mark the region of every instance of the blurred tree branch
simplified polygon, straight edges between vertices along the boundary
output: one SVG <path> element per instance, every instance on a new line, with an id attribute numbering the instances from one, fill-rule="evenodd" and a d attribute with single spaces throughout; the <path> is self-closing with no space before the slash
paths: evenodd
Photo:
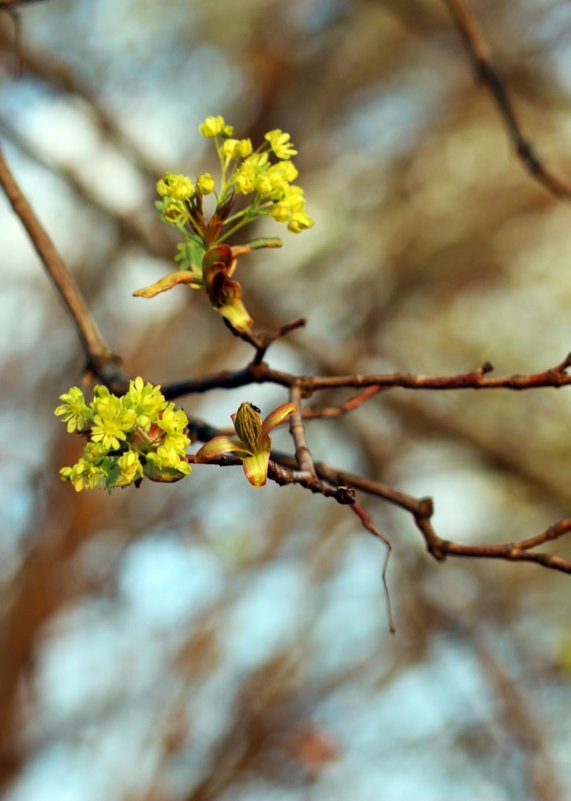
<path id="1" fill-rule="evenodd" d="M 472 59 L 476 76 L 489 90 L 493 100 L 496 105 L 505 128 L 515 148 L 517 155 L 528 172 L 553 195 L 571 201 L 571 185 L 546 166 L 538 154 L 533 143 L 525 133 L 507 89 L 491 58 L 491 51 L 466 0 L 444 0 Z"/>
<path id="2" fill-rule="evenodd" d="M 16 215 L 22 223 L 45 269 L 69 311 L 74 321 L 87 358 L 88 367 L 98 374 L 105 374 L 112 363 L 116 364 L 117 360 L 108 347 L 99 331 L 86 302 L 75 280 L 67 268 L 50 237 L 36 216 L 30 204 L 17 183 L 9 168 L 2 150 L 0 150 L 0 183 Z M 107 378 L 113 383 L 116 379 L 115 375 Z"/>

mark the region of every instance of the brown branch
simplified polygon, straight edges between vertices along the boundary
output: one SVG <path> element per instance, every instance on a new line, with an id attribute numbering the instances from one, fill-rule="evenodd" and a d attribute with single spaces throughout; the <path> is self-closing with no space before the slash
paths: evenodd
<path id="1" fill-rule="evenodd" d="M 308 394 L 317 390 L 347 387 L 357 387 L 378 386 L 382 388 L 402 388 L 418 390 L 429 390 L 496 389 L 503 388 L 517 391 L 545 387 L 559 387 L 571 384 L 571 376 L 565 372 L 571 363 L 571 353 L 558 365 L 542 372 L 525 375 L 514 375 L 489 378 L 485 375 L 494 369 L 490 362 L 471 372 L 449 376 L 433 376 L 417 375 L 399 372 L 375 375 L 354 375 L 298 378 Z"/>
<path id="2" fill-rule="evenodd" d="M 566 372 L 571 363 L 571 353 L 559 364 L 542 372 L 525 375 L 516 374 L 511 376 L 485 377 L 493 368 L 490 362 L 468 373 L 446 376 L 427 376 L 399 372 L 371 375 L 311 376 L 299 376 L 270 368 L 266 363 L 250 363 L 247 367 L 237 371 L 223 371 L 204 377 L 172 383 L 162 387 L 166 398 L 173 399 L 186 395 L 202 393 L 215 389 L 228 389 L 254 384 L 272 383 L 290 388 L 297 385 L 305 398 L 320 390 L 342 388 L 376 388 L 376 392 L 382 389 L 399 388 L 431 391 L 503 389 L 520 391 L 545 387 L 559 388 L 571 384 L 571 376 Z"/>
<path id="3" fill-rule="evenodd" d="M 467 545 L 441 538 L 436 534 L 428 517 L 416 516 L 416 524 L 424 538 L 428 552 L 438 561 L 443 561 L 449 556 L 491 559 L 496 559 L 514 562 L 532 562 L 551 569 L 566 573 L 571 575 L 571 560 L 544 552 L 533 552 L 530 548 L 547 542 L 568 532 L 571 528 L 571 520 L 564 520 L 549 528 L 541 534 L 529 539 L 520 541 L 494 545 Z"/>
<path id="4" fill-rule="evenodd" d="M 468 545 L 439 537 L 431 523 L 434 510 L 433 500 L 429 497 L 417 498 L 380 482 L 330 466 L 322 462 L 314 462 L 314 474 L 298 470 L 298 462 L 296 458 L 278 451 L 272 451 L 269 476 L 279 484 L 298 483 L 313 492 L 336 498 L 338 502 L 354 505 L 354 492 L 361 491 L 377 497 L 410 513 L 425 542 L 427 550 L 437 561 L 444 561 L 448 556 L 455 557 L 492 559 L 516 562 L 528 562 L 571 575 L 571 561 L 555 555 L 532 549 L 560 538 L 571 531 L 571 519 L 562 520 L 539 534 L 519 541 L 500 544 Z M 219 433 L 218 429 L 194 420 L 190 424 L 192 439 L 206 441 Z M 236 457 L 225 456 L 209 463 L 223 466 L 241 463 Z M 323 482 L 335 489 L 328 492 Z M 387 544 L 380 532 L 376 536 Z"/>
<path id="5" fill-rule="evenodd" d="M 297 469 L 297 461 L 292 457 L 284 457 L 280 454 L 272 452 L 268 470 L 268 478 L 281 486 L 290 485 L 299 485 L 315 494 L 320 494 L 325 497 L 334 498 L 340 505 L 353 505 L 355 501 L 355 491 L 352 487 L 344 485 L 328 486 L 330 482 L 324 482 L 316 479 L 315 473 L 304 470 Z M 220 467 L 237 466 L 241 465 L 240 458 L 230 454 L 225 454 L 200 463 L 202 465 L 215 465 Z M 205 432 L 214 436 L 219 435 L 220 431 L 205 425 Z M 188 455 L 187 459 L 190 464 L 195 464 L 193 455 Z M 205 440 L 212 438 L 208 436 Z"/>
<path id="6" fill-rule="evenodd" d="M 357 405 L 347 401 L 346 409 L 355 408 L 379 390 L 398 387 L 417 390 L 498 389 L 523 390 L 540 387 L 560 387 L 571 383 L 571 377 L 565 373 L 570 363 L 569 357 L 562 364 L 541 373 L 492 378 L 487 376 L 491 369 L 490 364 L 465 374 L 437 377 L 399 373 L 363 376 L 297 376 L 270 369 L 262 360 L 268 345 L 257 334 L 244 338 L 257 350 L 253 362 L 243 370 L 225 372 L 191 381 L 172 384 L 165 388 L 165 393 L 170 399 L 185 394 L 205 392 L 211 389 L 237 387 L 255 383 L 273 383 L 286 387 L 299 387 L 300 397 L 308 397 L 318 390 L 351 387 L 365 390 L 354 397 L 360 398 Z M 276 466 L 271 466 L 273 480 L 302 484 L 311 490 L 349 500 L 353 488 L 375 495 L 406 510 L 413 515 L 431 554 L 438 559 L 453 556 L 497 558 L 513 561 L 530 561 L 565 572 L 571 572 L 571 564 L 559 557 L 543 553 L 535 553 L 531 549 L 568 532 L 568 521 L 562 521 L 541 534 L 520 542 L 494 546 L 468 546 L 441 539 L 434 531 L 430 522 L 433 502 L 429 499 L 416 499 L 383 484 L 318 463 L 314 465 L 322 487 L 315 482 L 315 476 L 307 471 L 295 469 L 299 466 L 292 457 L 286 457 Z M 490 87 L 521 157 L 531 152 L 533 158 L 528 165 L 530 171 L 555 193 L 569 195 L 567 186 L 558 188 L 537 159 L 523 133 L 504 88 L 489 60 L 484 41 L 475 27 L 462 29 L 458 21 L 473 19 L 462 0 L 447 0 L 449 9 L 466 12 L 455 19 L 473 53 L 481 77 Z M 98 354 L 93 345 L 101 347 L 103 356 L 107 358 L 111 355 L 100 336 L 90 343 L 83 332 L 82 317 L 74 314 L 68 299 L 50 271 L 52 278 L 71 310 L 88 354 Z M 19 212 L 11 198 L 14 208 L 26 226 L 25 215 Z M 282 330 L 286 333 L 293 328 L 284 325 Z M 30 231 L 29 232 L 38 252 L 42 255 Z M 74 296 L 83 300 L 78 290 Z M 331 484 L 334 490 L 322 483 Z"/>
<path id="7" fill-rule="evenodd" d="M 465 0 L 444 0 L 452 18 L 463 40 L 472 61 L 477 78 L 487 86 L 496 105 L 505 128 L 515 148 L 517 155 L 528 172 L 554 196 L 571 200 L 571 184 L 559 177 L 547 167 L 537 153 L 533 144 L 527 137 L 505 86 L 490 58 L 490 50 L 479 28 L 476 20 Z"/>
<path id="8" fill-rule="evenodd" d="M 305 471 L 312 475 L 315 475 L 315 469 L 311 452 L 308 446 L 305 437 L 305 433 L 302 418 L 301 402 L 302 394 L 300 388 L 295 384 L 291 390 L 290 396 L 292 401 L 296 407 L 296 411 L 291 414 L 290 419 L 290 432 L 295 445 L 297 462 L 301 470 Z"/>
<path id="9" fill-rule="evenodd" d="M 297 484 L 315 493 L 321 494 L 325 497 L 333 497 L 340 505 L 354 505 L 355 501 L 355 493 L 354 488 L 342 485 L 331 487 L 322 482 L 317 480 L 314 473 L 303 470 L 296 470 L 285 466 L 279 462 L 271 459 L 269 463 L 268 477 L 279 485 L 293 484 Z"/>
<path id="10" fill-rule="evenodd" d="M 302 418 L 305 420 L 339 417 L 358 408 L 372 397 L 384 389 L 383 387 L 375 386 L 371 386 L 360 392 L 343 403 L 336 406 L 329 407 L 325 407 L 318 409 L 307 409 L 302 411 Z"/>
<path id="11" fill-rule="evenodd" d="M 434 511 L 432 498 L 427 497 L 418 499 L 384 484 L 317 462 L 315 468 L 318 477 L 337 486 L 345 485 L 378 497 L 411 513 L 419 530 L 424 538 L 428 552 L 438 561 L 443 561 L 449 556 L 496 559 L 517 562 L 524 561 L 533 563 L 562 572 L 571 574 L 571 561 L 552 554 L 532 551 L 532 549 L 563 536 L 571 530 L 571 519 L 558 522 L 540 534 L 520 541 L 494 545 L 466 545 L 439 537 L 432 525 L 431 520 Z M 290 465 L 295 464 L 295 460 L 283 454 L 272 453 L 272 458 L 281 464 Z"/>
<path id="12" fill-rule="evenodd" d="M 40 258 L 44 267 L 71 314 L 75 323 L 82 345 L 87 357 L 88 367 L 101 376 L 105 375 L 106 381 L 113 383 L 121 376 L 117 366 L 119 359 L 111 352 L 98 329 L 85 300 L 75 280 L 69 271 L 51 239 L 37 217 L 10 170 L 0 148 L 0 183 L 15 213 L 19 218 L 27 232 L 33 246 Z"/>

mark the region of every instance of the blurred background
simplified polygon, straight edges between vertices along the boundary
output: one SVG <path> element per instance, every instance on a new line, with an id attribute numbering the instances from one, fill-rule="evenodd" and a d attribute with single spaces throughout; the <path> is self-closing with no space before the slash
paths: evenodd
<path id="1" fill-rule="evenodd" d="M 77 493 L 57 479 L 58 468 L 76 460 L 81 446 L 52 414 L 60 394 L 81 380 L 85 360 L 71 321 L 3 196 L 0 200 L 1 539 L 0 782 L 7 801 L 411 801 L 563 801 L 570 797 L 571 586 L 568 577 L 530 565 L 430 559 L 409 516 L 370 497 L 362 501 L 394 547 L 389 579 L 398 632 L 388 635 L 381 580 L 383 549 L 346 509 L 296 487 L 251 489 L 239 468 L 198 467 L 181 484 Z M 240 135 L 258 140 L 271 127 L 291 131 L 314 228 L 298 237 L 286 233 L 283 250 L 250 255 L 240 271 L 247 304 L 261 330 L 307 315 L 308 327 L 270 349 L 271 366 L 317 374 L 403 370 L 438 375 L 472 370 L 489 359 L 500 373 L 535 372 L 559 363 L 569 350 L 571 210 L 531 180 L 516 159 L 487 92 L 476 84 L 457 33 L 439 0 L 234 0 L 47 0 L 22 6 L 21 76 L 9 15 L 0 15 L 0 136 L 11 167 L 84 291 L 103 334 L 129 373 L 160 384 L 246 364 L 252 351 L 229 334 L 200 294 L 175 290 L 149 303 L 130 294 L 170 270 L 176 242 L 154 211 L 154 182 L 166 170 L 191 174 L 214 168 L 211 149 L 196 130 L 204 116 L 222 113 Z M 465 542 L 500 542 L 532 536 L 570 513 L 569 391 L 426 393 L 396 390 L 378 395 L 350 416 L 308 424 L 307 437 L 316 458 L 434 500 L 439 534 Z M 472 6 L 539 153 L 563 176 L 571 176 L 571 6 L 562 0 L 474 0 Z M 256 387 L 180 399 L 187 412 L 224 427 L 242 399 L 258 404 L 266 412 L 287 399 L 277 387 Z M 326 406 L 347 397 L 333 392 L 318 398 Z M 283 234 L 271 221 L 258 233 Z M 556 550 L 570 557 L 571 545 L 561 540 Z M 276 434 L 276 445 L 290 448 L 286 435 Z"/>

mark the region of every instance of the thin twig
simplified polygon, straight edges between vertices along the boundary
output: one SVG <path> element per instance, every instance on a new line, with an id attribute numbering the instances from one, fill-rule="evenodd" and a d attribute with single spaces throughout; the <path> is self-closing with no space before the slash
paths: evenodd
<path id="1" fill-rule="evenodd" d="M 262 362 L 270 345 L 279 339 L 284 337 L 293 331 L 306 325 L 306 318 L 299 318 L 280 327 L 275 332 L 268 332 L 254 333 L 250 331 L 239 331 L 224 317 L 224 323 L 234 336 L 251 345 L 256 352 L 251 364 L 257 365 Z"/>
<path id="2" fill-rule="evenodd" d="M 387 570 L 390 557 L 392 550 L 392 546 L 388 538 L 377 528 L 373 525 L 371 517 L 363 508 L 360 504 L 354 503 L 351 507 L 352 511 L 358 516 L 362 524 L 365 528 L 385 545 L 385 556 L 381 573 L 386 605 L 389 629 L 391 633 L 395 633 L 396 629 L 394 623 L 391 603 L 387 580 Z"/>
<path id="3" fill-rule="evenodd" d="M 336 406 L 326 407 L 318 409 L 306 409 L 302 411 L 302 418 L 305 420 L 338 417 L 355 410 L 372 397 L 381 391 L 386 388 L 371 385 L 346 401 Z"/>
<path id="4" fill-rule="evenodd" d="M 270 460 L 268 474 L 269 478 L 280 485 L 291 484 L 298 484 L 314 493 L 333 498 L 341 505 L 353 505 L 355 502 L 355 492 L 352 487 L 344 486 L 329 487 L 322 482 L 317 480 L 314 473 L 303 470 L 296 470 L 285 466 L 274 460 Z"/>
<path id="5" fill-rule="evenodd" d="M 292 332 L 306 325 L 306 318 L 298 318 L 281 326 L 274 332 L 259 335 L 258 339 L 260 343 L 256 350 L 255 356 L 253 360 L 255 364 L 262 362 L 270 345 L 279 339 L 283 338 Z"/>
<path id="6" fill-rule="evenodd" d="M 571 184 L 558 176 L 546 166 L 537 153 L 533 144 L 527 137 L 505 86 L 490 58 L 490 50 L 479 28 L 476 20 L 465 0 L 444 0 L 473 62 L 476 75 L 488 87 L 499 112 L 509 137 L 513 143 L 518 156 L 528 172 L 551 193 L 558 197 L 571 200 Z"/>

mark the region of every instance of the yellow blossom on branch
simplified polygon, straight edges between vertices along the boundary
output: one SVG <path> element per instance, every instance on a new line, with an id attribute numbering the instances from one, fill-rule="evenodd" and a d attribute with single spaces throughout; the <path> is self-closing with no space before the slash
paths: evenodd
<path id="1" fill-rule="evenodd" d="M 150 298 L 183 283 L 193 289 L 205 289 L 212 307 L 237 331 L 247 331 L 253 323 L 242 302 L 242 286 L 233 276 L 239 256 L 261 248 L 281 246 L 281 241 L 274 237 L 230 246 L 227 241 L 239 231 L 262 217 L 270 217 L 279 223 L 286 224 L 291 233 L 299 233 L 313 226 L 313 221 L 305 210 L 304 190 L 297 185 L 298 171 L 291 157 L 297 154 L 289 133 L 276 129 L 267 132 L 262 143 L 255 150 L 250 138 L 234 138 L 234 127 L 227 124 L 223 116 L 213 115 L 205 118 L 199 126 L 200 134 L 213 140 L 220 166 L 220 176 L 218 182 L 209 171 L 192 177 L 168 172 L 156 183 L 160 199 L 156 204 L 164 221 L 177 228 L 185 240 L 174 260 L 178 262 L 178 271 L 135 292 L 136 296 Z M 214 194 L 215 203 L 209 203 L 203 199 Z M 118 438 L 110 431 L 101 435 Z"/>

